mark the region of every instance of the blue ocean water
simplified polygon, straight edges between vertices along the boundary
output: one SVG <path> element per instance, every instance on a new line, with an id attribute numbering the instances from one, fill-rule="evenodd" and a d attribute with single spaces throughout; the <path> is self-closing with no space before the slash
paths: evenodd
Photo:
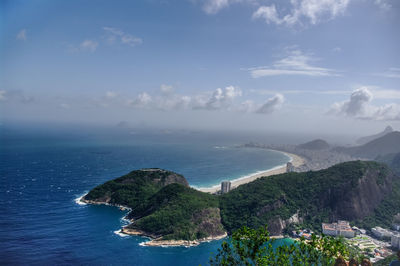
<path id="1" fill-rule="evenodd" d="M 214 241 L 190 248 L 180 247 L 145 247 L 140 245 L 146 238 L 132 236 L 122 237 L 115 233 L 125 223 L 122 219 L 126 213 L 110 206 L 82 206 L 75 203 L 75 199 L 95 186 L 133 170 L 148 167 L 164 168 L 183 174 L 192 186 L 201 187 L 218 184 L 221 180 L 234 179 L 259 171 L 264 170 L 286 163 L 289 158 L 281 153 L 258 149 L 235 148 L 239 140 L 214 139 L 186 136 L 179 138 L 161 135 L 140 134 L 124 139 L 113 137 L 105 138 L 87 137 L 55 138 L 44 135 L 33 137 L 26 136 L 10 137 L 2 137 L 0 149 L 0 193 L 1 197 L 0 216 L 0 265 L 65 265 L 74 264 L 97 265 L 206 265 L 211 254 L 216 252 L 222 241 Z"/>

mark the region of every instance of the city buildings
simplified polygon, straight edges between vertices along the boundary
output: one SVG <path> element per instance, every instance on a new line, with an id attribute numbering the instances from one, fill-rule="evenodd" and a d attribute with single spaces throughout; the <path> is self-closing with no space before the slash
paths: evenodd
<path id="1" fill-rule="evenodd" d="M 371 230 L 373 235 L 378 238 L 381 239 L 386 237 L 389 238 L 392 236 L 392 232 L 388 230 L 377 226 L 377 227 L 372 228 Z"/>
<path id="2" fill-rule="evenodd" d="M 393 233 L 391 237 L 391 246 L 396 249 L 400 249 L 400 234 L 398 233 Z"/>
<path id="3" fill-rule="evenodd" d="M 325 235 L 338 236 L 343 236 L 349 238 L 351 238 L 355 236 L 355 232 L 350 226 L 348 221 L 340 220 L 336 223 L 322 223 L 322 228 L 323 232 Z"/>
<path id="4" fill-rule="evenodd" d="M 286 172 L 290 173 L 288 172 L 294 172 L 294 165 L 290 162 L 288 162 L 286 166 Z"/>

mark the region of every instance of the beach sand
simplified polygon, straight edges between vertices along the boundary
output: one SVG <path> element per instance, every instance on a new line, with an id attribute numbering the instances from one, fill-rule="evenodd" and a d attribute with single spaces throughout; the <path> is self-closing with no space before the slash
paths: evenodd
<path id="1" fill-rule="evenodd" d="M 285 173 L 286 171 L 286 164 L 279 167 L 274 168 L 266 171 L 257 173 L 244 178 L 241 178 L 234 180 L 231 181 L 231 189 L 233 189 L 243 184 L 245 184 L 253 181 L 261 177 L 270 176 Z M 279 151 L 277 151 L 285 154 L 291 158 L 290 162 L 292 163 L 294 167 L 299 167 L 299 166 L 304 164 L 305 163 L 305 159 L 295 154 Z M 199 190 L 203 192 L 214 193 L 218 192 L 220 189 L 220 185 L 215 185 L 217 186 L 202 188 L 196 188 Z"/>

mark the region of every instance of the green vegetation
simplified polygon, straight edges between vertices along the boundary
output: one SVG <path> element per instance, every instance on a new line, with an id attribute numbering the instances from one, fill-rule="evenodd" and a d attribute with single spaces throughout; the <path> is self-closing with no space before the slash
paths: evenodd
<path id="1" fill-rule="evenodd" d="M 193 240 L 211 236 L 222 235 L 225 231 L 221 223 L 218 197 L 210 194 L 201 192 L 188 187 L 188 183 L 184 177 L 180 175 L 169 171 L 158 169 L 145 169 L 135 171 L 114 180 L 109 181 L 91 190 L 84 198 L 86 200 L 102 203 L 106 202 L 112 204 L 127 206 L 133 209 L 127 218 L 134 219 L 134 222 L 128 226 L 128 228 L 140 230 L 149 235 L 160 237 L 165 240 L 175 239 L 184 240 Z"/>
<path id="2" fill-rule="evenodd" d="M 347 198 L 358 185 L 360 179 L 365 175 L 367 171 L 377 173 L 375 175 L 388 174 L 387 169 L 383 165 L 373 162 L 354 161 L 343 163 L 321 171 L 300 173 L 290 173 L 269 177 L 262 178 L 250 183 L 241 186 L 227 194 L 221 196 L 220 202 L 221 214 L 224 225 L 230 233 L 243 226 L 247 226 L 251 228 L 257 228 L 265 224 L 269 224 L 269 228 L 275 233 L 276 229 L 271 224 L 279 218 L 283 220 L 290 218 L 298 210 L 300 211 L 299 216 L 304 218 L 304 226 L 312 229 L 317 232 L 321 231 L 321 222 L 329 222 L 331 217 L 340 216 L 342 213 L 338 206 Z"/>
<path id="3" fill-rule="evenodd" d="M 382 260 L 379 261 L 373 264 L 375 266 L 388 266 L 392 261 L 399 260 L 397 256 L 394 254 L 392 255 L 391 255 Z"/>
<path id="4" fill-rule="evenodd" d="M 223 242 L 216 256 L 210 259 L 210 265 L 332 265 L 337 261 L 354 259 L 352 260 L 357 262 L 361 259 L 357 257 L 350 257 L 348 247 L 341 238 L 335 238 L 324 236 L 320 236 L 312 235 L 311 241 L 305 241 L 304 238 L 288 246 L 280 246 L 274 249 L 272 244 L 274 240 L 269 237 L 269 233 L 267 229 L 262 227 L 256 230 L 244 227 L 232 233 L 232 238 L 230 242 Z"/>
<path id="5" fill-rule="evenodd" d="M 216 196 L 198 191 L 175 183 L 167 186 L 163 188 L 157 193 L 141 204 L 132 211 L 132 216 L 136 221 L 129 227 L 141 230 L 159 236 L 163 236 L 163 239 L 174 239 L 193 240 L 209 236 L 210 234 L 224 234 L 224 229 L 220 222 L 220 218 L 218 206 L 218 199 Z M 206 221 L 212 222 L 207 226 L 203 226 Z M 197 214 L 202 214 L 200 218 Z"/>
<path id="6" fill-rule="evenodd" d="M 364 218 L 365 219 L 355 221 L 354 224 L 358 226 L 366 229 L 370 229 L 373 227 L 378 226 L 390 228 L 394 217 L 398 213 L 400 213 L 400 181 L 396 180 L 393 185 L 392 189 L 392 193 L 386 196 L 381 202 L 372 214 Z"/>
<path id="7" fill-rule="evenodd" d="M 185 185 L 188 185 L 186 179 L 182 176 L 169 171 L 157 169 L 146 169 L 144 170 L 139 170 L 133 171 L 128 174 L 100 185 L 91 190 L 84 198 L 85 200 L 89 200 L 101 202 L 107 202 L 111 204 L 116 204 L 131 207 L 129 208 L 134 208 L 146 199 L 152 196 L 164 186 L 172 181 L 178 182 Z"/>
<path id="8" fill-rule="evenodd" d="M 386 163 L 390 168 L 398 174 L 400 174 L 400 153 L 392 153 L 394 154 L 389 154 L 382 156 L 377 157 L 376 160 L 380 162 Z"/>
<path id="9" fill-rule="evenodd" d="M 376 225 L 390 225 L 393 216 L 400 211 L 400 182 L 385 165 L 375 162 L 354 161 L 343 163 L 321 171 L 300 173 L 289 173 L 263 178 L 241 186 L 226 194 L 219 196 L 201 192 L 190 188 L 184 177 L 175 173 L 159 169 L 150 169 L 138 170 L 94 188 L 83 199 L 91 202 L 124 205 L 133 209 L 127 217 L 135 221 L 127 227 L 164 240 L 192 240 L 212 236 L 222 235 L 226 230 L 231 233 L 244 226 L 255 228 L 268 224 L 271 233 L 278 234 L 292 230 L 296 230 L 298 226 L 320 232 L 322 222 L 331 222 L 337 219 L 347 219 L 367 229 Z M 359 201 L 365 205 L 358 206 Z"/>

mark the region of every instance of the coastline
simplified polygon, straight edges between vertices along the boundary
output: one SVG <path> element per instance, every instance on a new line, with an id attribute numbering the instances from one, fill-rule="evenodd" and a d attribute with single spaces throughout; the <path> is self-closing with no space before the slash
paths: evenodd
<path id="1" fill-rule="evenodd" d="M 188 247 L 196 246 L 204 242 L 209 242 L 215 240 L 219 240 L 227 237 L 226 231 L 223 235 L 211 236 L 205 238 L 193 240 L 163 240 L 159 237 L 142 231 L 128 228 L 127 225 L 114 232 L 116 234 L 122 237 L 133 235 L 148 238 L 151 240 L 140 243 L 141 246 L 148 246 L 171 247 L 181 246 Z M 263 177 L 286 173 L 286 164 L 283 164 L 264 171 L 260 171 L 256 173 L 236 179 L 231 181 L 231 188 L 233 189 L 239 186 L 253 181 L 261 177 Z M 108 200 L 102 202 L 98 201 L 86 200 L 84 198 L 88 192 L 85 193 L 74 200 L 76 204 L 83 205 L 91 204 L 94 205 L 105 205 L 117 207 L 121 210 L 126 211 L 131 211 L 130 207 L 108 203 Z M 295 168 L 307 162 L 305 159 L 295 154 L 276 150 L 272 150 L 284 154 L 290 158 L 289 162 L 291 162 Z M 217 193 L 220 189 L 220 185 L 215 185 L 217 186 L 202 188 L 194 188 L 200 191 L 210 193 Z M 281 235 L 277 236 L 273 236 L 270 238 L 285 238 Z M 132 223 L 132 221 L 127 219 L 125 215 L 122 219 L 126 219 L 128 223 Z"/>
<path id="2" fill-rule="evenodd" d="M 180 246 L 189 247 L 196 246 L 204 242 L 209 242 L 215 240 L 219 240 L 224 238 L 228 236 L 226 232 L 223 235 L 211 236 L 205 238 L 193 240 L 163 240 L 159 237 L 152 235 L 140 230 L 133 229 L 127 228 L 127 224 L 120 229 L 113 232 L 121 237 L 132 236 L 138 236 L 150 239 L 151 240 L 140 243 L 141 246 L 149 246 L 156 247 L 154 246 L 165 247 L 175 247 Z M 89 205 L 87 204 L 96 205 L 103 205 L 117 207 L 123 211 L 131 211 L 131 208 L 121 205 L 111 204 L 107 202 L 100 202 L 83 199 L 88 194 L 86 193 L 74 199 L 74 202 L 79 205 Z M 132 223 L 132 220 L 126 219 L 127 215 L 121 219 L 125 219 L 129 224 Z"/>
<path id="3" fill-rule="evenodd" d="M 231 189 L 233 189 L 243 184 L 245 184 L 253 181 L 261 177 L 276 175 L 284 173 L 286 173 L 286 164 L 283 164 L 264 171 L 260 171 L 253 174 L 229 181 L 231 182 Z M 290 153 L 277 150 L 269 149 L 270 150 L 282 153 L 289 157 L 291 159 L 288 161 L 292 163 L 294 167 L 299 167 L 299 166 L 304 164 L 306 160 L 302 157 L 298 155 Z M 220 189 L 220 185 L 216 185 L 211 187 L 207 187 L 195 188 L 196 189 L 203 192 L 212 193 L 217 193 Z"/>

